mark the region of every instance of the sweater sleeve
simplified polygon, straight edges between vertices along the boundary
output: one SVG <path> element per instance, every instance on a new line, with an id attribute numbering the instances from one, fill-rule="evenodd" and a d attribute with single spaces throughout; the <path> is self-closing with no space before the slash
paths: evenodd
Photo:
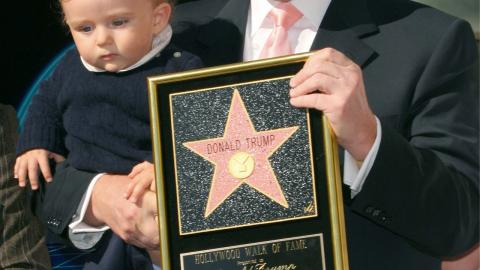
<path id="1" fill-rule="evenodd" d="M 57 99 L 61 91 L 62 78 L 61 73 L 61 63 L 51 76 L 42 82 L 36 93 L 32 99 L 23 128 L 20 134 L 16 152 L 19 155 L 31 149 L 40 148 L 62 155 L 66 155 L 67 151 L 64 144 L 65 133 L 62 122 L 62 115 L 58 105 Z"/>

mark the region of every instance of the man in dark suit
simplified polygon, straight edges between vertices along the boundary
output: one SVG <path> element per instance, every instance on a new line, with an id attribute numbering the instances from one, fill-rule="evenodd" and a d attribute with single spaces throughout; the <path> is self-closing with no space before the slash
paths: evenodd
<path id="1" fill-rule="evenodd" d="M 17 138 L 17 121 L 15 111 L 13 107 L 0 104 L 0 269 L 51 269 L 50 261 L 45 242 L 43 227 L 33 215 L 27 205 L 25 190 L 21 189 L 13 178 L 13 166 L 15 159 L 15 145 Z"/>
<path id="2" fill-rule="evenodd" d="M 440 258 L 452 256 L 464 252 L 478 242 L 479 189 L 478 184 L 478 61 L 477 50 L 471 29 L 467 23 L 422 5 L 407 1 L 354 0 L 332 0 L 323 12 L 314 10 L 320 16 L 319 27 L 309 30 L 312 40 L 307 50 L 319 50 L 292 81 L 292 105 L 317 109 L 326 113 L 342 146 L 353 159 L 371 165 L 365 178 L 359 182 L 345 177 L 344 181 L 354 199 L 345 193 L 347 236 L 351 269 L 440 269 Z M 257 1 L 235 0 L 202 0 L 178 6 L 174 18 L 173 25 L 176 33 L 173 40 L 176 44 L 200 56 L 207 66 L 257 59 L 259 50 L 252 41 L 250 4 Z M 95 187 L 91 207 L 110 208 L 122 213 L 121 206 L 109 202 L 102 188 L 107 183 L 114 185 L 109 194 L 122 190 L 120 182 L 108 175 L 101 186 Z M 129 233 L 128 229 L 117 228 L 117 233 L 129 242 L 138 241 L 137 233 Z M 54 214 L 70 221 L 72 206 L 65 205 Z M 103 219 L 106 224 L 122 222 L 126 218 L 117 216 Z M 94 176 L 86 175 L 82 178 L 67 179 L 73 186 Z M 369 154 L 378 141 L 373 160 Z M 305 43 L 300 51 L 293 43 L 294 52 L 305 51 Z M 55 179 L 52 184 L 61 183 L 63 179 Z M 337 103 L 324 103 L 329 98 Z M 312 18 L 311 11 L 303 11 Z M 46 199 L 52 203 L 59 199 Z M 91 217 L 95 218 L 95 211 L 91 211 Z M 100 204 L 96 198 L 103 198 Z M 56 229 L 63 232 L 65 227 Z M 294 4 L 303 1 L 290 1 Z"/>
<path id="3" fill-rule="evenodd" d="M 350 144 L 361 147 L 362 134 L 368 134 L 365 128 L 372 129 L 370 111 L 378 118 L 381 125 L 381 141 L 371 169 L 360 191 L 350 202 L 347 198 L 346 219 L 350 261 L 352 269 L 439 269 L 439 257 L 450 256 L 464 252 L 478 241 L 478 56 L 472 31 L 467 23 L 422 5 L 406 1 L 361 1 L 335 0 L 330 3 L 309 49 L 335 48 L 321 50 L 308 61 L 303 70 L 292 79 L 292 105 L 323 110 L 331 122 L 341 145 L 357 160 L 363 160 L 365 153 Z M 208 66 L 248 60 L 249 46 L 245 41 L 255 39 L 254 19 L 249 5 L 259 1 L 230 0 L 226 1 L 196 1 L 176 9 L 177 44 L 201 57 Z M 332 77 L 343 81 L 340 88 L 330 82 Z M 212 12 L 210 4 L 220 8 Z M 337 105 L 334 96 L 341 100 Z M 350 67 L 353 71 L 342 72 Z M 290 1 L 294 4 L 302 1 Z"/>

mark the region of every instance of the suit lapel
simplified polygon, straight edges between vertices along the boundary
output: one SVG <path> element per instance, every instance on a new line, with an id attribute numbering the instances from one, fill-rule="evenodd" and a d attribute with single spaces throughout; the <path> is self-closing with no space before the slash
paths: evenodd
<path id="1" fill-rule="evenodd" d="M 249 0 L 230 0 L 225 6 L 218 14 L 217 19 L 227 21 L 233 24 L 238 30 L 242 38 L 245 36 L 246 27 L 248 14 L 249 10 L 250 2 Z M 243 17 L 242 14 L 246 14 Z"/>
<path id="2" fill-rule="evenodd" d="M 369 13 L 363 0 L 357 0 L 353 1 L 347 0 L 332 0 L 311 47 L 311 50 L 316 50 L 328 47 L 334 48 L 344 53 L 357 64 L 362 67 L 372 60 L 376 57 L 375 51 L 363 42 L 362 38 L 371 35 L 378 33 L 378 28 L 371 20 Z"/>
<path id="3" fill-rule="evenodd" d="M 205 25 L 200 27 L 197 35 L 197 39 L 200 43 L 205 45 L 208 49 L 204 58 L 205 64 L 209 66 L 228 63 L 240 62 L 243 57 L 243 48 L 245 32 L 249 8 L 250 2 L 249 0 L 230 0 L 225 5 L 211 22 Z"/>

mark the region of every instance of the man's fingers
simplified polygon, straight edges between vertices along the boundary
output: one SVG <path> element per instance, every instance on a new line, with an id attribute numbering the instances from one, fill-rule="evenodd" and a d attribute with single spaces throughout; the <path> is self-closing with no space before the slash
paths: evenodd
<path id="1" fill-rule="evenodd" d="M 152 249 L 158 248 L 159 244 L 158 226 L 153 216 L 148 217 L 147 219 L 143 218 L 141 223 L 135 223 L 134 227 L 129 230 L 122 230 L 120 237 L 126 242 L 141 248 Z"/>
<path id="2" fill-rule="evenodd" d="M 159 239 L 158 230 L 154 230 L 156 231 L 153 233 L 148 234 L 144 235 L 142 234 L 140 238 L 137 240 L 147 249 L 159 249 Z M 157 225 L 152 223 L 153 226 L 157 226 Z M 145 227 L 145 224 L 143 224 L 142 227 Z"/>
<path id="3" fill-rule="evenodd" d="M 334 49 L 330 48 L 326 48 L 321 50 L 317 53 L 311 56 L 307 61 L 301 70 L 291 79 L 290 84 L 291 87 L 295 87 L 310 77 L 314 74 L 320 72 L 333 77 L 337 78 L 341 77 L 341 69 L 354 64 L 350 59 L 340 52 Z"/>
<path id="4" fill-rule="evenodd" d="M 315 92 L 320 92 L 324 94 L 331 94 L 334 87 L 336 83 L 337 79 L 322 73 L 316 73 L 295 87 L 290 90 L 290 97 L 297 97 L 302 95 L 306 95 Z"/>
<path id="5" fill-rule="evenodd" d="M 148 216 L 143 217 L 139 223 L 138 219 L 133 230 L 128 231 L 123 231 L 120 237 L 126 242 L 141 248 L 152 249 L 159 249 L 159 241 L 158 224 L 155 219 L 155 216 L 148 214 Z"/>
<path id="6" fill-rule="evenodd" d="M 324 111 L 329 100 L 331 100 L 328 95 L 323 94 L 319 93 L 312 93 L 314 94 L 305 95 L 292 98 L 290 100 L 291 105 L 295 107 L 306 108 L 311 108 L 316 109 L 322 111 Z"/>
<path id="7" fill-rule="evenodd" d="M 354 63 L 353 61 L 349 59 L 346 55 L 339 51 L 335 49 L 331 48 L 324 48 L 317 53 L 313 55 L 307 60 L 307 64 L 314 62 L 318 59 L 322 59 L 342 66 L 348 66 Z"/>
<path id="8" fill-rule="evenodd" d="M 313 63 L 309 64 L 305 64 L 303 68 L 293 77 L 291 78 L 290 82 L 290 86 L 294 88 L 305 82 L 307 80 L 320 74 L 325 75 L 322 77 L 331 77 L 335 79 L 339 79 L 342 75 L 342 67 L 335 64 L 331 62 L 319 60 L 318 62 Z"/>
<path id="9" fill-rule="evenodd" d="M 158 239 L 158 230 L 156 235 L 152 234 L 154 233 L 147 234 L 146 228 L 150 228 L 145 223 L 147 222 L 142 222 L 141 224 L 137 224 L 133 225 L 128 223 L 123 226 L 119 226 L 111 229 L 119 236 L 119 237 L 127 243 L 141 248 L 151 249 L 155 247 L 158 242 L 155 238 L 156 236 Z M 151 227 L 149 231 L 152 231 Z"/>
<path id="10" fill-rule="evenodd" d="M 122 231 L 118 233 L 118 236 L 127 243 L 142 248 L 146 248 L 144 237 L 141 236 L 141 233 L 136 226 L 134 231 Z"/>
<path id="11" fill-rule="evenodd" d="M 143 208 L 151 214 L 156 215 L 157 215 L 158 211 L 157 210 L 157 206 L 156 193 L 149 191 L 145 193 L 143 197 L 143 203 L 142 208 Z"/>
<path id="12" fill-rule="evenodd" d="M 158 221 L 157 217 L 158 217 L 156 196 L 155 192 L 147 191 L 142 197 L 140 202 L 141 208 L 142 217 L 138 227 L 141 232 L 145 235 L 149 237 L 150 242 L 153 246 L 158 245 L 159 238 L 158 231 Z"/>

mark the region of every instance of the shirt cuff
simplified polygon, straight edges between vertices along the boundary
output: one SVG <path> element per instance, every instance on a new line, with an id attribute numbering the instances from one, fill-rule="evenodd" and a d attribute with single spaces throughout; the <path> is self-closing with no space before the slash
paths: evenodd
<path id="1" fill-rule="evenodd" d="M 82 198 L 74 216 L 73 215 L 72 222 L 68 225 L 72 233 L 81 233 L 102 232 L 111 229 L 106 225 L 99 227 L 95 227 L 91 226 L 84 222 L 85 214 L 90 201 L 93 190 L 93 188 L 96 183 L 105 173 L 100 173 L 102 174 L 98 174 L 93 178 L 88 187 L 87 190 Z"/>
<path id="2" fill-rule="evenodd" d="M 368 153 L 365 159 L 361 164 L 361 166 L 357 166 L 358 162 L 351 156 L 349 152 L 345 150 L 344 161 L 344 178 L 343 182 L 350 187 L 351 191 L 351 198 L 355 197 L 361 190 L 366 179 L 372 167 L 378 152 L 381 140 L 381 136 L 382 132 L 381 125 L 379 120 L 376 116 L 376 127 L 377 129 L 376 138 L 372 147 Z"/>

